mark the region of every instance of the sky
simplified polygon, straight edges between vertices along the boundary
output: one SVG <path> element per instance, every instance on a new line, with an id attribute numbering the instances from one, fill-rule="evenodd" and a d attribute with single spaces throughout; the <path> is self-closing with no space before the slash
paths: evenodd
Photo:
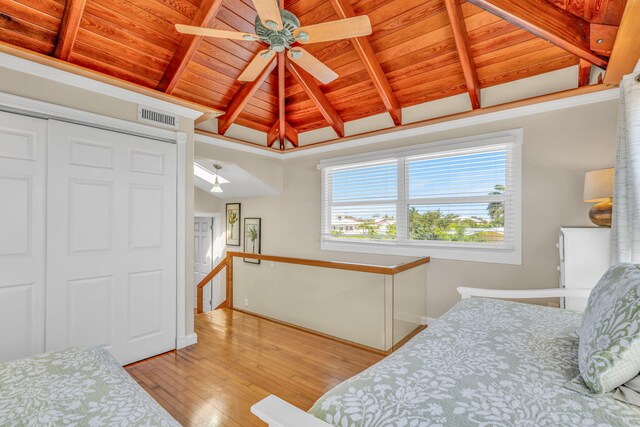
<path id="1" fill-rule="evenodd" d="M 408 193 L 410 198 L 457 197 L 491 194 L 496 185 L 505 185 L 506 173 L 506 152 L 503 148 L 492 151 L 457 155 L 449 155 L 445 157 L 407 158 Z M 395 217 L 395 200 L 397 193 L 397 165 L 394 161 L 354 169 L 334 170 L 332 174 L 332 199 L 334 203 L 371 200 L 376 203 L 369 206 L 346 206 L 334 208 L 333 213 L 344 213 L 355 217 L 370 218 L 375 215 L 382 216 L 387 215 Z M 415 205 L 420 212 L 439 209 L 445 213 L 452 213 L 461 216 L 477 216 L 488 219 L 486 211 L 487 203 L 444 204 L 431 204 Z"/>

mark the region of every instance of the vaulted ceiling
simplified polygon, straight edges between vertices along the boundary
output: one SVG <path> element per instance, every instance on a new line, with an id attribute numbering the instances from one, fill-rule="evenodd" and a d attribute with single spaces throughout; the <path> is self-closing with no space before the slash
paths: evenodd
<path id="1" fill-rule="evenodd" d="M 588 69 L 593 64 L 605 69 L 626 0 L 286 0 L 283 6 L 298 17 L 303 26 L 366 13 L 374 31 L 369 37 L 306 45 L 306 49 L 339 74 L 339 78 L 324 86 L 280 55 L 255 82 L 243 83 L 235 80 L 259 50 L 266 48 L 261 43 L 197 37 L 179 34 L 173 25 L 179 23 L 253 33 L 256 14 L 252 0 L 51 0 L 0 0 L 0 40 L 197 103 L 227 112 L 219 119 L 218 132 L 223 133 L 234 123 L 268 133 L 269 144 L 287 138 L 295 147 L 298 133 L 331 126 L 339 136 L 344 135 L 344 122 L 387 112 L 397 125 L 402 123 L 401 108 L 468 92 L 473 109 L 481 106 L 480 89 L 582 63 L 581 84 L 588 84 Z"/>

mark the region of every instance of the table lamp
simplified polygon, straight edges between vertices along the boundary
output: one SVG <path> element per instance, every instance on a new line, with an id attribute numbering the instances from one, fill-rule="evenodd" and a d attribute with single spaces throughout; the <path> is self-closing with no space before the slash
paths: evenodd
<path id="1" fill-rule="evenodd" d="M 612 202 L 614 182 L 614 168 L 606 168 L 587 172 L 585 175 L 584 194 L 584 202 L 595 203 L 591 208 L 589 212 L 589 217 L 594 224 L 601 227 L 610 227 L 612 214 Z"/>

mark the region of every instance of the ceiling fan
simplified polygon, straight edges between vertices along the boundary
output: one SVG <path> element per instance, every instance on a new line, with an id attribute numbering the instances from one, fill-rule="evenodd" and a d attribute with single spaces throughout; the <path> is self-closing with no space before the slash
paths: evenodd
<path id="1" fill-rule="evenodd" d="M 252 0 L 257 12 L 255 24 L 255 34 L 176 24 L 177 31 L 181 33 L 207 37 L 215 37 L 235 40 L 258 41 L 267 44 L 268 48 L 258 53 L 237 79 L 241 81 L 254 81 L 277 53 L 287 51 L 287 57 L 294 63 L 298 65 L 325 85 L 338 77 L 334 71 L 297 44 L 305 44 L 322 42 L 369 35 L 372 31 L 369 18 L 365 15 L 301 27 L 298 18 L 292 13 L 284 9 L 279 9 L 277 0 Z"/>

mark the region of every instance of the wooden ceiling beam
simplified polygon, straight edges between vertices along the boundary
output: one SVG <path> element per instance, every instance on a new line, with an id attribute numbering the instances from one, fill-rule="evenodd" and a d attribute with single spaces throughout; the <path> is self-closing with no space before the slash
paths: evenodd
<path id="1" fill-rule="evenodd" d="M 338 137 L 344 137 L 344 122 L 330 103 L 322 91 L 309 74 L 293 65 L 290 61 L 286 61 L 286 68 L 294 77 L 302 87 L 306 93 L 316 106 L 325 119 L 338 135 Z"/>
<path id="2" fill-rule="evenodd" d="M 578 87 L 586 86 L 589 85 L 590 80 L 591 64 L 586 61 L 581 59 L 579 63 L 578 80 Z"/>
<path id="3" fill-rule="evenodd" d="M 366 37 L 358 37 L 350 39 L 353 45 L 382 100 L 387 110 L 391 116 L 395 125 L 402 125 L 402 111 L 401 106 L 381 66 L 369 41 Z M 349 0 L 331 0 L 334 9 L 340 19 L 350 18 L 356 16 Z"/>
<path id="4" fill-rule="evenodd" d="M 280 149 L 284 151 L 285 145 L 286 118 L 285 116 L 285 53 L 280 51 L 277 55 L 278 93 L 278 135 L 280 142 Z"/>
<path id="5" fill-rule="evenodd" d="M 473 109 L 477 109 L 481 107 L 480 96 L 480 86 L 475 65 L 471 51 L 469 40 L 459 0 L 444 0 L 453 32 L 456 46 L 461 63 L 466 83 L 467 89 Z"/>
<path id="6" fill-rule="evenodd" d="M 68 61 L 70 57 L 77 35 L 84 9 L 86 4 L 86 0 L 67 0 L 65 6 L 64 13 L 62 18 L 57 40 L 54 56 L 62 60 Z"/>
<path id="7" fill-rule="evenodd" d="M 590 23 L 590 47 L 592 51 L 605 56 L 610 56 L 615 42 L 618 30 L 618 26 L 613 26 Z"/>
<path id="8" fill-rule="evenodd" d="M 194 124 L 197 125 L 206 122 L 215 118 L 219 116 L 219 114 L 217 113 L 209 112 L 207 113 L 203 113 L 200 117 L 196 119 Z"/>
<path id="9" fill-rule="evenodd" d="M 196 52 L 203 38 L 199 36 L 182 35 L 181 41 L 167 67 L 157 87 L 161 92 L 172 93 L 189 63 Z M 192 21 L 191 25 L 203 27 L 209 27 L 213 22 L 222 5 L 223 0 L 203 0 Z"/>
<path id="10" fill-rule="evenodd" d="M 275 124 L 272 127 L 267 134 L 267 146 L 271 148 L 274 144 L 279 138 L 279 126 L 280 122 L 278 119 Z"/>
<path id="11" fill-rule="evenodd" d="M 287 121 L 285 124 L 285 135 L 288 141 L 296 148 L 299 146 L 298 133 Z"/>
<path id="12" fill-rule="evenodd" d="M 224 135 L 252 97 L 276 66 L 275 55 L 268 64 L 254 81 L 247 82 L 238 90 L 229 103 L 226 109 L 226 113 L 218 118 L 218 133 Z"/>
<path id="13" fill-rule="evenodd" d="M 623 76 L 632 72 L 640 59 L 640 24 L 640 0 L 627 0 L 627 2 L 613 48 L 610 60 L 610 64 L 605 73 L 604 80 L 605 84 L 615 85 L 619 84 Z"/>
<path id="14" fill-rule="evenodd" d="M 594 53 L 590 48 L 590 26 L 589 22 L 558 7 L 549 2 L 534 0 L 467 0 L 472 4 L 490 12 L 523 29 L 554 44 L 572 54 L 602 68 L 607 68 L 607 61 Z"/>

